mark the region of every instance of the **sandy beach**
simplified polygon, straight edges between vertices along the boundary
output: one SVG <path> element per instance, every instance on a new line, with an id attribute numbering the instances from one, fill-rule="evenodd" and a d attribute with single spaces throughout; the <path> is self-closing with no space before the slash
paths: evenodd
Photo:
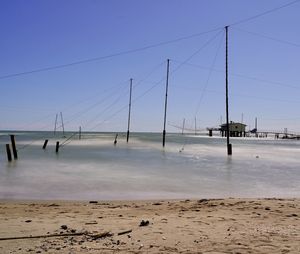
<path id="1" fill-rule="evenodd" d="M 230 199 L 170 200 L 148 201 L 83 201 L 79 202 L 67 201 L 0 201 L 0 253 L 161 253 L 300 253 L 300 199 Z"/>

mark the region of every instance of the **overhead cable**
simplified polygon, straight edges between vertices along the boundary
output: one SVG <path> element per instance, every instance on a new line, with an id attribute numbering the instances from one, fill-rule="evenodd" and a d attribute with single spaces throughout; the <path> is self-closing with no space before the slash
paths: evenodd
<path id="1" fill-rule="evenodd" d="M 287 84 L 281 82 L 268 80 L 255 77 L 241 74 L 232 72 L 230 72 L 229 75 L 246 79 L 253 80 L 261 82 L 275 85 L 279 86 L 292 88 L 295 89 L 300 89 L 300 87 L 295 85 Z M 209 67 L 203 66 L 196 64 L 186 62 L 184 63 L 181 61 L 177 61 L 179 60 L 172 59 L 173 62 L 177 62 L 180 63 L 196 68 L 207 70 L 211 70 L 211 68 Z M 224 71 L 222 70 L 213 68 L 212 70 L 215 72 L 224 73 Z"/>
<path id="2" fill-rule="evenodd" d="M 246 33 L 260 37 L 270 40 L 280 43 L 285 44 L 296 47 L 300 47 L 300 44 L 284 40 L 272 37 L 262 34 L 254 32 L 249 31 L 242 29 L 238 28 L 234 28 L 234 30 L 235 30 Z"/>
<path id="3" fill-rule="evenodd" d="M 190 60 L 202 50 L 206 47 L 218 37 L 222 32 L 222 30 L 220 30 L 220 31 L 207 41 L 198 49 L 192 54 L 182 63 L 169 73 L 172 74 L 173 74 L 181 68 L 184 64 Z M 137 101 L 143 97 L 160 84 L 165 80 L 165 75 L 162 79 L 157 82 L 152 86 L 140 95 L 133 99 L 132 102 L 133 103 Z M 126 109 L 128 105 L 125 105 L 112 115 L 92 128 L 88 130 L 93 130 L 104 123 L 105 122 L 109 120 L 119 113 Z"/>
<path id="4" fill-rule="evenodd" d="M 224 33 L 220 41 L 215 54 L 211 65 L 209 71 L 204 87 L 204 88 L 201 93 L 200 98 L 198 102 L 194 116 L 196 117 L 196 114 L 197 116 L 201 104 L 208 85 L 211 77 L 211 75 L 213 71 L 214 65 L 215 67 L 216 60 L 220 50 L 224 36 Z"/>
<path id="5" fill-rule="evenodd" d="M 300 0 L 295 0 L 290 2 L 289 2 L 285 4 L 268 10 L 263 12 L 249 17 L 230 24 L 227 26 L 234 26 L 239 25 L 243 23 L 245 23 L 258 18 L 269 14 L 275 12 L 279 10 L 290 6 L 300 2 Z"/>
<path id="6" fill-rule="evenodd" d="M 215 31 L 220 30 L 220 28 L 215 28 L 217 29 L 213 29 L 206 31 L 182 37 L 177 38 L 175 39 L 157 43 L 138 48 L 133 49 L 110 54 L 102 56 L 92 58 L 88 58 L 83 60 L 76 61 L 64 64 L 56 65 L 43 68 L 40 68 L 28 71 L 21 72 L 9 74 L 1 76 L 0 75 L 0 80 L 10 78 L 26 75 L 36 73 L 59 69 L 73 66 L 92 62 L 103 60 L 119 56 L 138 52 L 165 45 L 189 39 L 200 36 L 206 34 L 211 33 Z"/>

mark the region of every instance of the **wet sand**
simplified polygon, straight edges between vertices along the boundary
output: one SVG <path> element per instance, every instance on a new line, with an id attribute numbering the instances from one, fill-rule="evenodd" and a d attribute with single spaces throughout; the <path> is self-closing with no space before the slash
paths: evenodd
<path id="1" fill-rule="evenodd" d="M 0 201 L 0 253 L 91 253 L 252 253 L 300 253 L 300 199 L 232 199 L 173 200 L 151 201 L 88 201 L 84 202 L 60 201 Z"/>

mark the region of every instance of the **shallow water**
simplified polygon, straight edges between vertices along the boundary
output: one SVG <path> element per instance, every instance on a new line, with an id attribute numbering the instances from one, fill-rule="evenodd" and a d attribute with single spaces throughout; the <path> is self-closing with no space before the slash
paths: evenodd
<path id="1" fill-rule="evenodd" d="M 95 133 L 83 136 L 83 140 L 79 140 L 77 136 L 60 149 L 59 153 L 55 154 L 55 143 L 58 138 L 51 137 L 52 133 L 44 132 L 18 132 L 16 137 L 19 156 L 19 160 L 8 163 L 6 158 L 5 145 L 9 140 L 7 133 L 0 133 L 0 199 L 74 199 L 78 200 L 91 199 L 104 200 L 119 199 L 197 198 L 206 197 L 300 197 L 300 141 L 247 138 L 232 138 L 233 154 L 230 158 L 226 154 L 226 138 L 173 134 L 168 134 L 165 150 L 161 145 L 161 134 L 151 133 L 133 133 L 127 145 L 125 135 L 119 135 L 117 146 L 113 145 L 114 133 Z M 42 150 L 43 141 L 47 137 L 51 136 L 46 150 Z M 61 143 L 66 139 L 60 138 Z"/>

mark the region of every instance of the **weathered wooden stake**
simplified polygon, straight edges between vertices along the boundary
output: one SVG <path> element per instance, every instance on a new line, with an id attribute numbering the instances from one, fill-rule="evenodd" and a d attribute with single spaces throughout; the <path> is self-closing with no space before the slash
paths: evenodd
<path id="1" fill-rule="evenodd" d="M 56 153 L 58 153 L 59 149 L 59 141 L 57 141 L 56 144 Z"/>
<path id="2" fill-rule="evenodd" d="M 81 129 L 81 125 L 79 128 L 79 140 L 81 140 L 81 131 L 82 133 Z"/>
<path id="3" fill-rule="evenodd" d="M 167 110 L 167 104 L 168 94 L 168 90 L 169 74 L 169 65 L 170 61 L 171 60 L 167 59 L 167 70 L 166 85 L 165 102 L 164 120 L 163 139 L 163 143 L 162 144 L 164 148 L 165 144 L 166 130 L 166 126 Z"/>
<path id="4" fill-rule="evenodd" d="M 42 149 L 46 149 L 48 143 L 48 139 L 47 138 L 44 142 Z"/>
<path id="5" fill-rule="evenodd" d="M 117 143 L 118 134 L 116 134 L 114 142 L 114 145 L 118 144 Z"/>
<path id="6" fill-rule="evenodd" d="M 11 162 L 12 161 L 12 157 L 10 148 L 9 144 L 6 144 L 6 148 L 7 156 L 8 161 Z"/>
<path id="7" fill-rule="evenodd" d="M 17 158 L 18 160 L 18 156 L 16 146 L 15 139 L 15 135 L 10 135 L 12 147 L 12 149 L 15 161 Z"/>

